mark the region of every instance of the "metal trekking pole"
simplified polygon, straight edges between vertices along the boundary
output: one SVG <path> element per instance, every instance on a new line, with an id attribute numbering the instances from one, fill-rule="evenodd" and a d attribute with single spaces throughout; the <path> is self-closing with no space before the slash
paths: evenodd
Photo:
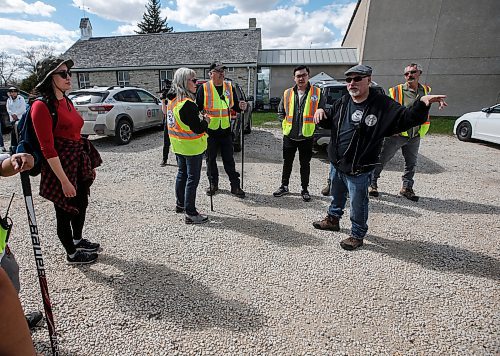
<path id="1" fill-rule="evenodd" d="M 59 355 L 59 346 L 53 316 L 51 302 L 49 296 L 48 288 L 39 237 L 34 208 L 29 173 L 27 172 L 23 172 L 20 174 L 21 178 L 22 188 L 26 207 L 29 226 L 36 265 L 37 269 L 38 278 L 40 286 L 48 329 L 52 353 L 52 355 Z"/>
<path id="2" fill-rule="evenodd" d="M 212 212 L 214 211 L 213 202 L 213 196 L 215 192 L 216 191 L 212 191 L 212 188 L 214 188 L 213 183 L 212 175 L 212 171 L 210 167 L 210 157 L 208 145 L 207 146 L 206 154 L 207 156 L 207 170 L 209 181 L 210 202 L 210 207 Z"/>
<path id="3" fill-rule="evenodd" d="M 241 138 L 241 189 L 243 189 L 244 177 L 244 132 L 245 120 L 244 122 L 245 115 L 245 111 L 247 110 L 245 110 L 241 112 L 242 119 L 241 126 L 241 134 L 240 132 Z"/>

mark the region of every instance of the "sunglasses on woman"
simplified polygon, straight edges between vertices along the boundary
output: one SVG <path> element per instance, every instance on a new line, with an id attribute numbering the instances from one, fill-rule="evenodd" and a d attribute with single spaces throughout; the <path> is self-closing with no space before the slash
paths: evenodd
<path id="1" fill-rule="evenodd" d="M 198 79 L 197 78 L 193 78 L 189 80 L 192 81 L 195 85 L 197 83 Z"/>
<path id="2" fill-rule="evenodd" d="M 52 73 L 55 75 L 56 74 L 60 76 L 64 79 L 67 79 L 68 75 L 70 77 L 72 76 L 72 72 L 69 70 L 63 70 L 65 71 L 60 71 Z"/>
<path id="3" fill-rule="evenodd" d="M 352 81 L 357 82 L 359 82 L 364 78 L 368 76 L 357 76 L 353 77 L 349 77 L 344 80 L 348 83 L 351 83 Z"/>

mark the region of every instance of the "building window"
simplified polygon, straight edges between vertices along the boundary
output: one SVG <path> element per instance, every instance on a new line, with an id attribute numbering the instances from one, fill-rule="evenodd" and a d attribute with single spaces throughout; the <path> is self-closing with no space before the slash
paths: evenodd
<path id="1" fill-rule="evenodd" d="M 129 72 L 127 71 L 118 71 L 117 74 L 117 84 L 121 86 L 126 86 L 130 85 L 130 81 Z"/>
<path id="2" fill-rule="evenodd" d="M 83 73 L 78 73 L 78 84 L 80 89 L 89 88 L 90 86 L 90 84 L 89 73 L 87 72 Z"/>
<path id="3" fill-rule="evenodd" d="M 165 89 L 165 80 L 169 80 L 172 81 L 173 79 L 174 70 L 168 69 L 170 70 L 160 70 L 160 88 L 161 90 Z"/>
<path id="4" fill-rule="evenodd" d="M 228 73 L 234 73 L 235 69 L 234 67 L 227 67 L 227 69 L 226 69 Z"/>

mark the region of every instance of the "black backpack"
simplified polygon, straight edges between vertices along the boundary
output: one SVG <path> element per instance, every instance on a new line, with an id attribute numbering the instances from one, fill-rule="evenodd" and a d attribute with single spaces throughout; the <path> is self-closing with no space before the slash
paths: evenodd
<path id="1" fill-rule="evenodd" d="M 42 163 L 46 160 L 45 159 L 41 151 L 40 145 L 33 126 L 31 115 L 31 111 L 33 104 L 31 104 L 27 111 L 21 118 L 18 124 L 19 140 L 16 153 L 30 153 L 34 158 L 35 163 L 33 167 L 29 172 L 30 177 L 40 175 Z M 57 116 L 57 111 L 54 106 L 50 104 L 44 99 L 36 99 L 35 101 L 42 101 L 48 108 L 52 118 L 52 132 L 57 124 L 58 117 Z"/>

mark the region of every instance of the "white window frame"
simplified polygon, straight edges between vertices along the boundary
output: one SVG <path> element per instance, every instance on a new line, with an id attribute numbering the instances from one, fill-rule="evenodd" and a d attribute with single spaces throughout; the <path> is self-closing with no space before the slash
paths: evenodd
<path id="1" fill-rule="evenodd" d="M 82 72 L 78 73 L 78 80 L 79 88 L 81 89 L 90 88 L 90 83 L 89 72 Z"/>
<path id="2" fill-rule="evenodd" d="M 130 78 L 129 71 L 117 71 L 117 84 L 120 86 L 129 86 L 130 84 Z"/>
<path id="3" fill-rule="evenodd" d="M 163 87 L 163 84 L 165 79 L 167 79 L 171 81 L 173 80 L 174 70 L 172 69 L 167 69 L 163 70 L 160 70 L 159 74 L 160 82 L 160 88 L 162 91 Z"/>
<path id="4" fill-rule="evenodd" d="M 226 69 L 228 73 L 234 73 L 235 71 L 235 67 L 227 67 L 227 69 Z"/>

